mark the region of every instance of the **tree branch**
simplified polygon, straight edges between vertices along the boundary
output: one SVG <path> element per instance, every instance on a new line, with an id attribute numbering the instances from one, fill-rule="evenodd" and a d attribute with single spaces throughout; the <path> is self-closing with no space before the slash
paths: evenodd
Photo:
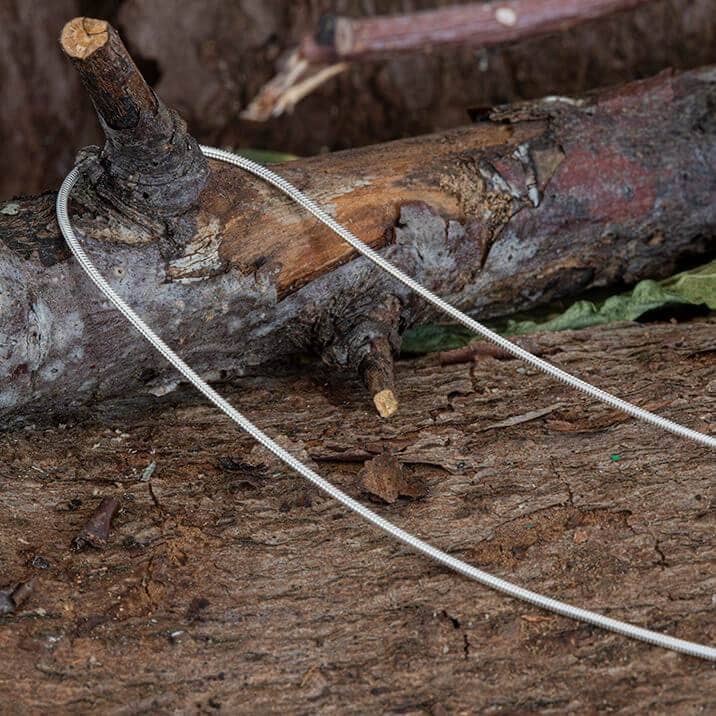
<path id="1" fill-rule="evenodd" d="M 374 61 L 388 55 L 409 52 L 429 52 L 435 47 L 449 45 L 468 45 L 487 47 L 524 40 L 553 32 L 564 31 L 577 24 L 644 4 L 646 0 L 499 0 L 495 2 L 480 2 L 400 15 L 354 18 L 332 15 L 323 15 L 316 35 L 307 35 L 297 48 L 289 52 L 281 59 L 279 71 L 242 113 L 243 118 L 255 121 L 264 121 L 292 110 L 295 104 L 326 81 L 347 69 L 350 62 Z"/>
<path id="2" fill-rule="evenodd" d="M 383 336 L 379 336 L 371 341 L 369 353 L 362 363 L 361 368 L 366 385 L 372 395 L 374 404 L 380 416 L 386 418 L 391 416 L 399 409 L 396 394 L 392 348 L 387 338 Z"/>
<path id="3" fill-rule="evenodd" d="M 159 100 L 143 78 L 114 28 L 102 20 L 79 17 L 65 24 L 61 37 L 61 47 L 77 70 L 96 110 L 107 140 L 101 152 L 93 151 L 86 155 L 83 167 L 85 178 L 101 198 L 129 216 L 157 216 L 167 219 L 181 215 L 193 206 L 206 183 L 208 175 L 207 163 L 194 139 L 187 133 L 185 122 Z"/>
<path id="4" fill-rule="evenodd" d="M 158 100 L 141 75 L 114 28 L 105 21 L 83 17 L 77 17 L 66 24 L 61 35 L 61 46 L 77 70 L 101 120 L 112 130 L 125 130 L 135 128 L 143 115 L 156 116 L 158 108 Z M 168 126 L 160 124 L 163 118 L 157 117 L 154 125 L 156 129 L 166 131 Z"/>

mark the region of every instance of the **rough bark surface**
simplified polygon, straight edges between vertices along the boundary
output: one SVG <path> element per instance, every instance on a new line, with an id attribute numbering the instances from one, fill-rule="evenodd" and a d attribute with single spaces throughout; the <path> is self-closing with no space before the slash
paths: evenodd
<path id="1" fill-rule="evenodd" d="M 505 109 L 470 128 L 283 165 L 280 173 L 332 211 L 338 219 L 426 285 L 479 317 L 493 317 L 596 287 L 629 284 L 644 276 L 669 275 L 680 261 L 714 252 L 716 139 L 716 72 L 705 69 L 675 76 L 668 74 L 582 100 L 552 100 Z M 232 167 L 214 163 L 208 185 L 192 215 L 190 236 L 174 233 L 172 225 L 98 205 L 91 183 L 80 188 L 72 213 L 95 263 L 137 310 L 200 371 L 214 378 L 237 374 L 299 352 L 315 353 L 334 366 L 358 371 L 380 336 L 395 346 L 397 331 L 429 315 L 422 304 L 363 260 L 353 260 L 348 246 L 270 187 Z M 26 202 L 8 202 L 0 207 L 0 331 L 2 346 L 0 409 L 5 417 L 36 411 L 61 413 L 101 399 L 143 391 L 161 395 L 176 386 L 175 376 L 142 340 L 126 327 L 67 257 L 52 217 L 51 195 Z"/>
<path id="2" fill-rule="evenodd" d="M 76 15 L 87 14 L 113 21 L 119 28 L 139 66 L 168 105 L 179 110 L 196 138 L 207 144 L 262 147 L 307 155 L 441 130 L 465 124 L 465 107 L 486 106 L 554 94 L 579 94 L 593 88 L 651 76 L 668 67 L 685 68 L 716 62 L 716 0 L 653 0 L 635 11 L 536 40 L 477 52 L 472 48 L 391 59 L 354 69 L 324 87 L 297 107 L 295 114 L 258 125 L 238 119 L 239 114 L 275 72 L 275 59 L 316 27 L 321 13 L 332 12 L 357 17 L 425 9 L 455 4 L 456 0 L 291 0 L 209 0 L 199 3 L 192 0 L 59 0 L 29 3 L 25 0 L 5 0 L 0 5 L 0 135 L 3 145 L 0 198 L 55 189 L 70 166 L 76 149 L 100 140 L 90 102 L 56 45 L 63 23 Z"/>
<path id="3" fill-rule="evenodd" d="M 4 434 L 0 438 L 0 571 L 7 585 L 35 580 L 33 594 L 0 624 L 0 700 L 23 713 L 214 713 L 333 713 L 340 712 L 424 714 L 469 713 L 712 713 L 716 708 L 716 672 L 711 664 L 657 649 L 550 615 L 492 593 L 406 551 L 291 475 L 208 406 L 166 400 L 153 413 Z M 712 452 L 629 420 L 512 361 L 485 360 L 442 367 L 428 360 L 398 363 L 397 380 L 404 406 L 391 422 L 379 422 L 366 406 L 358 384 L 346 386 L 321 374 L 242 380 L 227 391 L 240 410 L 359 498 L 362 464 L 385 451 L 398 457 L 406 481 L 427 486 L 426 496 L 377 507 L 382 514 L 459 556 L 527 586 L 676 636 L 715 644 L 716 509 Z M 716 322 L 683 325 L 611 326 L 584 332 L 539 335 L 536 346 L 556 363 L 614 392 L 700 430 L 716 432 Z M 105 551 L 72 551 L 71 542 L 105 496 L 119 496 L 121 504 Z"/>

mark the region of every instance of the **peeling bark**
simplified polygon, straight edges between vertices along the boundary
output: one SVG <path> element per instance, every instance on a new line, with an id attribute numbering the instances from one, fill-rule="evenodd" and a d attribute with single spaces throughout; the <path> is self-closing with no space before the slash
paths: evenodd
<path id="1" fill-rule="evenodd" d="M 681 260 L 714 253 L 716 133 L 713 117 L 716 88 L 715 70 L 706 69 L 674 76 L 669 74 L 579 100 L 556 98 L 496 111 L 489 121 L 452 132 L 291 163 L 280 168 L 281 173 L 329 209 L 347 226 L 429 287 L 479 317 L 494 317 L 596 287 L 628 284 L 648 275 L 669 274 Z M 89 188 L 79 192 L 70 210 L 91 257 L 133 306 L 198 370 L 213 379 L 236 375 L 299 352 L 313 352 L 332 365 L 357 372 L 373 342 L 387 338 L 394 351 L 397 334 L 408 325 L 431 315 L 415 298 L 360 259 L 353 259 L 350 248 L 273 190 L 236 169 L 213 162 L 207 186 L 191 213 L 190 236 L 161 221 L 150 231 L 113 205 L 99 204 Z M 50 213 L 51 195 L 28 202 L 9 202 L 0 209 L 3 245 L 0 255 L 1 410 L 6 419 L 35 413 L 74 411 L 100 399 L 144 393 L 164 394 L 177 384 L 174 374 L 117 317 L 67 258 Z"/>

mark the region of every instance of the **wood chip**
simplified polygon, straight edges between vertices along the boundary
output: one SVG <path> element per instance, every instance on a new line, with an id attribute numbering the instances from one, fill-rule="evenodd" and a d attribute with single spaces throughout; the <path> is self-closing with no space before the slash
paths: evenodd
<path id="1" fill-rule="evenodd" d="M 424 496 L 426 492 L 424 485 L 417 481 L 408 479 L 401 464 L 393 455 L 381 454 L 366 462 L 359 474 L 361 488 L 371 495 L 379 498 L 387 503 L 393 503 L 400 497 L 411 497 L 415 498 Z"/>
<path id="2" fill-rule="evenodd" d="M 496 423 L 491 424 L 481 429 L 480 432 L 486 431 L 491 429 L 495 429 L 515 426 L 529 421 L 534 420 L 549 414 L 557 410 L 562 407 L 562 403 L 556 403 L 545 408 L 528 412 L 523 414 L 517 415 Z"/>
<path id="3" fill-rule="evenodd" d="M 521 619 L 529 623 L 546 623 L 550 622 L 554 620 L 554 618 L 549 616 L 544 615 L 530 614 L 521 615 Z"/>
<path id="4" fill-rule="evenodd" d="M 587 541 L 589 537 L 587 531 L 582 529 L 577 529 L 574 534 L 573 541 L 577 544 L 581 544 Z"/>

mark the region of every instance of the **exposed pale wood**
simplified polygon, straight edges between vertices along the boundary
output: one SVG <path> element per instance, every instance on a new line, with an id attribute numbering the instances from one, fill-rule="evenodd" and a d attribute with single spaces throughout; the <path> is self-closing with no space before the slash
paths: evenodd
<path id="1" fill-rule="evenodd" d="M 61 45 L 68 56 L 74 58 L 83 60 L 100 48 L 104 47 L 109 40 L 109 27 L 107 21 L 90 18 L 78 17 L 65 24 L 61 36 Z"/>
<path id="2" fill-rule="evenodd" d="M 282 165 L 277 171 L 332 211 L 337 218 L 372 247 L 386 246 L 391 240 L 391 229 L 399 219 L 401 205 L 415 201 L 425 202 L 444 215 L 459 218 L 475 211 L 464 212 L 465 204 L 478 200 L 483 190 L 478 172 L 471 173 L 470 165 L 482 151 L 492 149 L 508 153 L 519 144 L 535 139 L 545 132 L 546 124 L 537 121 L 516 126 L 488 123 L 440 134 L 307 159 Z M 222 256 L 232 265 L 250 265 L 258 260 L 268 260 L 277 270 L 277 287 L 280 295 L 290 293 L 348 260 L 354 253 L 353 249 L 275 190 L 225 165 L 213 163 L 211 182 L 206 196 L 207 208 L 212 215 L 218 215 L 225 230 L 222 242 Z M 462 171 L 468 171 L 461 187 L 456 186 Z"/>
<path id="3" fill-rule="evenodd" d="M 384 336 L 379 336 L 369 341 L 370 345 L 368 352 L 362 363 L 361 368 L 367 386 L 372 396 L 376 409 L 381 417 L 387 418 L 393 415 L 399 407 L 396 395 L 392 349 L 388 338 Z"/>

